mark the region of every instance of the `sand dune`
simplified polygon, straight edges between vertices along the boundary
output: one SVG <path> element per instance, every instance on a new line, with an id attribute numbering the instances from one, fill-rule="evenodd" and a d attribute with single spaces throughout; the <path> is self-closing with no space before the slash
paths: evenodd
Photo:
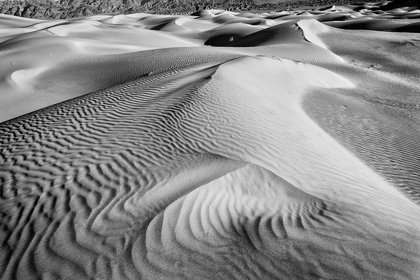
<path id="1" fill-rule="evenodd" d="M 382 11 L 380 4 L 371 3 L 360 6 L 334 6 L 326 8 L 256 14 L 211 10 L 184 16 L 138 14 L 114 16 L 100 15 L 71 20 L 43 21 L 0 15 L 0 251 L 0 276 L 4 279 L 417 279 L 420 273 L 420 93 L 420 56 L 419 11 L 408 7 Z"/>

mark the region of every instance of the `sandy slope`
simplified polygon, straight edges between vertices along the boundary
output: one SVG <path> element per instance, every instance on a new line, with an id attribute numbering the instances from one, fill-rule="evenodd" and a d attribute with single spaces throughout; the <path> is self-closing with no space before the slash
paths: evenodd
<path id="1" fill-rule="evenodd" d="M 255 15 L 208 10 L 193 16 L 163 16 L 143 14 L 86 17 L 75 21 L 47 21 L 22 19 L 1 15 L 0 20 L 0 210 L 0 270 L 2 279 L 415 279 L 420 275 L 420 105 L 418 10 L 406 8 L 379 13 L 372 4 L 363 8 L 354 6 Z"/>

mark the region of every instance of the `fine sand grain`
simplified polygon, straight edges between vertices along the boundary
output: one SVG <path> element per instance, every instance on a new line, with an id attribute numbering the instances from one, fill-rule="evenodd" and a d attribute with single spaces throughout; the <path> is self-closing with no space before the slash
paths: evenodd
<path id="1" fill-rule="evenodd" d="M 321 9 L 255 14 L 211 10 L 184 16 L 167 16 L 140 14 L 114 16 L 100 15 L 72 20 L 43 21 L 0 15 L 0 279 L 288 279 L 419 279 L 420 275 L 420 26 L 420 11 L 409 7 L 380 12 L 380 5 L 372 3 L 364 6 L 334 6 Z"/>

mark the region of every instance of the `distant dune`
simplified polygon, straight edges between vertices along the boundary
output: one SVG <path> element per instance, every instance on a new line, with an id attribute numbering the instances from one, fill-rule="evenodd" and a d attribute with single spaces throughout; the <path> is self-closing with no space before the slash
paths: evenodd
<path id="1" fill-rule="evenodd" d="M 232 11 L 285 10 L 306 6 L 319 6 L 357 3 L 357 0 L 194 0 L 121 0 L 91 0 L 87 1 L 83 0 L 0 0 L 0 13 L 24 17 L 34 18 L 55 19 L 66 19 L 101 14 L 117 15 L 144 12 L 156 14 L 189 14 L 200 10 L 217 9 Z M 411 3 L 408 6 L 416 5 Z"/>
<path id="2" fill-rule="evenodd" d="M 142 13 L 123 15 L 98 15 L 69 19 L 45 20 L 0 14 L 0 279 L 405 279 L 418 280 L 420 272 L 420 11 L 408 1 L 398 8 L 394 2 L 333 6 L 261 13 L 201 10 L 189 15 L 161 15 Z"/>

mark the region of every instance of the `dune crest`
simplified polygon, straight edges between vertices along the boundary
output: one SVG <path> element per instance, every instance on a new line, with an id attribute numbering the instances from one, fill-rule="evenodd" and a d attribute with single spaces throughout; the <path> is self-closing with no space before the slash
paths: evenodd
<path id="1" fill-rule="evenodd" d="M 335 6 L 318 9 L 257 14 L 211 10 L 183 16 L 166 16 L 145 14 L 88 16 L 78 20 L 42 21 L 0 15 L 0 278 L 5 279 L 416 279 L 420 273 L 420 144 L 420 114 L 418 88 L 420 35 L 415 32 L 399 32 L 416 26 L 418 11 L 407 8 L 378 12 L 380 5 L 372 3 L 364 6 Z M 366 29 L 382 30 L 347 30 L 364 21 Z"/>
<path id="2" fill-rule="evenodd" d="M 321 33 L 325 33 L 329 31 L 329 28 L 325 25 L 321 24 L 317 21 L 313 19 L 309 19 L 305 20 L 301 20 L 297 22 L 297 24 L 303 31 L 305 38 L 309 41 L 323 48 L 327 48 L 327 47 L 317 35 L 317 34 Z"/>

